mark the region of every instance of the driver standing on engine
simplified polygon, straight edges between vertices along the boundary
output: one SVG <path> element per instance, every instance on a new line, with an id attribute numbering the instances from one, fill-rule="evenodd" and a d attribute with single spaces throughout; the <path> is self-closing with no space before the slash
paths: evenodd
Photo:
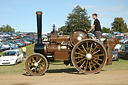
<path id="1" fill-rule="evenodd" d="M 93 14 L 92 15 L 94 20 L 95 20 L 93 25 L 89 31 L 88 30 L 88 34 L 92 29 L 93 31 L 93 28 L 95 28 L 94 33 L 95 37 L 96 35 L 96 40 L 97 38 L 100 42 L 101 40 L 100 39 L 102 32 L 100 22 L 97 18 L 98 15 L 95 13 Z"/>

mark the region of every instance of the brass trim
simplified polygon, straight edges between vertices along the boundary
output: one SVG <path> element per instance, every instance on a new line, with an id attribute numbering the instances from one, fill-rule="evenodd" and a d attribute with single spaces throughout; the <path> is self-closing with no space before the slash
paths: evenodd
<path id="1" fill-rule="evenodd" d="M 61 49 L 67 49 L 67 46 L 61 46 Z"/>
<path id="2" fill-rule="evenodd" d="M 44 55 L 48 54 L 47 53 L 46 49 L 47 49 L 46 45 L 44 45 Z"/>
<path id="3" fill-rule="evenodd" d="M 37 11 L 36 14 L 40 14 L 38 15 L 44 14 L 40 11 Z"/>
<path id="4" fill-rule="evenodd" d="M 59 43 L 58 48 L 58 50 L 59 52 L 61 47 Z"/>

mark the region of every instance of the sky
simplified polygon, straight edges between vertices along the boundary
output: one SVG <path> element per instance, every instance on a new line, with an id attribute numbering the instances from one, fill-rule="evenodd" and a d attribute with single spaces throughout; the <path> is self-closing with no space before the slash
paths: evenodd
<path id="1" fill-rule="evenodd" d="M 42 25 L 43 23 L 42 29 L 43 27 L 43 32 L 48 32 L 52 30 L 52 27 L 54 23 L 56 26 L 56 28 L 61 28 L 59 27 L 64 26 L 67 19 L 68 14 L 71 13 L 75 6 L 79 5 L 87 10 L 88 16 L 90 16 L 91 23 L 93 24 L 92 14 L 95 13 L 99 14 L 98 15 L 98 18 L 100 21 L 102 27 L 106 27 L 111 28 L 111 24 L 114 20 L 115 17 L 123 17 L 123 18 L 128 25 L 128 0 L 0 0 L 0 26 L 9 24 L 11 27 L 15 28 L 16 31 L 27 32 L 37 32 L 37 28 L 36 15 L 36 11 L 41 11 L 43 12 Z"/>

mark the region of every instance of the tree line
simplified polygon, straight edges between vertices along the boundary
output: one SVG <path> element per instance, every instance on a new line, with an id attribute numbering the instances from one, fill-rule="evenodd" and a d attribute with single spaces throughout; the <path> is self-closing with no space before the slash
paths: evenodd
<path id="1" fill-rule="evenodd" d="M 4 26 L 0 27 L 0 32 L 15 32 L 15 29 L 13 28 L 9 25 L 2 25 Z"/>
<path id="2" fill-rule="evenodd" d="M 67 20 L 64 26 L 61 27 L 61 32 L 62 30 L 64 34 L 69 34 L 73 31 L 77 29 L 82 29 L 86 31 L 88 31 L 90 29 L 91 25 L 91 20 L 89 20 L 90 17 L 88 16 L 87 11 L 85 8 L 81 8 L 78 4 L 72 11 L 72 13 L 71 13 L 67 16 Z M 116 17 L 112 23 L 111 24 L 112 27 L 110 28 L 112 29 L 104 27 L 102 28 L 102 32 L 109 33 L 113 33 L 113 31 L 119 32 L 123 33 L 128 31 L 127 25 L 123 19 L 122 17 Z"/>

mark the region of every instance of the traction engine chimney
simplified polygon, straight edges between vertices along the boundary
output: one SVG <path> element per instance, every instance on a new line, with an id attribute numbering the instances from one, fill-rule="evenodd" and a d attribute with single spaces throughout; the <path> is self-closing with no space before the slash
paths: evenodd
<path id="1" fill-rule="evenodd" d="M 46 51 L 45 46 L 42 42 L 42 12 L 41 11 L 37 11 L 36 13 L 37 19 L 37 37 L 38 35 L 37 43 L 35 45 L 34 49 L 35 53 L 40 53 L 44 55 L 44 53 L 45 49 Z"/>
<path id="2" fill-rule="evenodd" d="M 38 44 L 42 44 L 42 13 L 43 12 L 40 11 L 36 12 L 37 18 L 37 31 L 38 37 L 37 42 Z"/>

